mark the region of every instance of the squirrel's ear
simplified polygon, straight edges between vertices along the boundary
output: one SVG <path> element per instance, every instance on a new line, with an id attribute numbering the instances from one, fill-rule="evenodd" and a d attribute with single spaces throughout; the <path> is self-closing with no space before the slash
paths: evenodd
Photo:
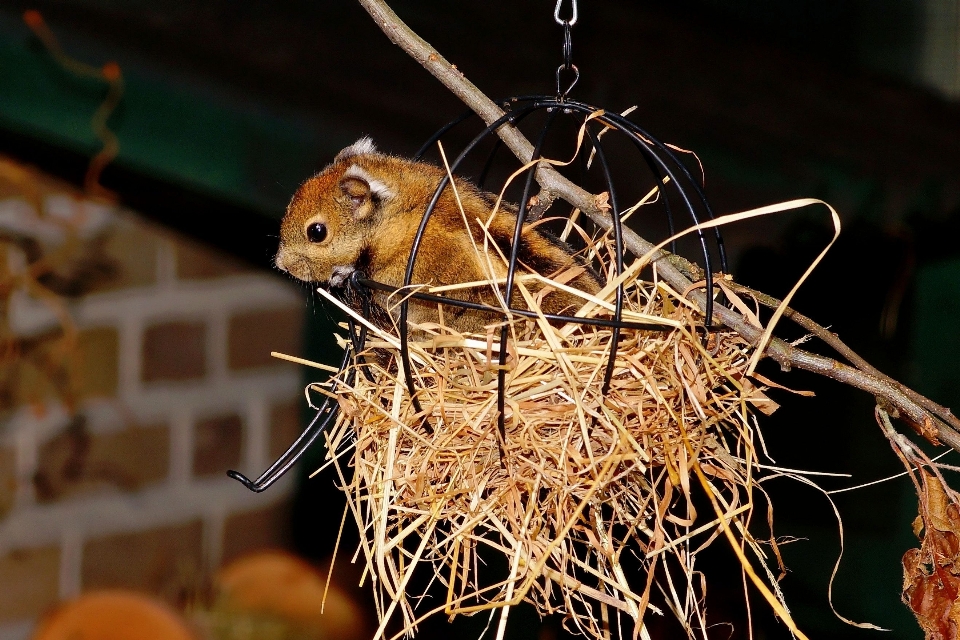
<path id="1" fill-rule="evenodd" d="M 355 165 L 347 169 L 340 183 L 340 189 L 348 201 L 354 218 L 358 220 L 366 218 L 374 211 L 376 207 L 394 196 L 393 192 L 386 184 L 372 177 L 365 171 Z"/>
<path id="2" fill-rule="evenodd" d="M 371 138 L 365 136 L 356 141 L 356 142 L 340 151 L 334 159 L 334 164 L 352 157 L 363 155 L 369 155 L 378 153 L 376 146 Z"/>
<path id="3" fill-rule="evenodd" d="M 340 183 L 340 187 L 348 202 L 354 218 L 359 220 L 367 217 L 373 212 L 373 206 L 369 184 L 365 181 L 361 179 L 352 177 L 345 177 Z"/>

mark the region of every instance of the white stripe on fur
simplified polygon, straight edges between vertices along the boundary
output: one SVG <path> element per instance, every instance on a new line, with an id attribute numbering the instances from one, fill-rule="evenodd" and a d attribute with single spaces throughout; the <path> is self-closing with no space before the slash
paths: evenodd
<path id="1" fill-rule="evenodd" d="M 368 184 L 372 194 L 381 200 L 385 200 L 391 198 L 396 194 L 383 182 L 374 178 L 357 165 L 351 165 L 344 173 L 344 178 L 356 178 L 362 180 Z"/>

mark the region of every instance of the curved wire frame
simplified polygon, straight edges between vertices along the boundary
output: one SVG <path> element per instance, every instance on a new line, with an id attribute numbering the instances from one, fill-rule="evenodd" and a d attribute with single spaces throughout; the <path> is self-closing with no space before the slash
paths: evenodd
<path id="1" fill-rule="evenodd" d="M 547 112 L 535 141 L 533 159 L 539 159 L 546 139 L 559 116 L 579 118 L 581 124 L 590 115 L 594 116 L 591 121 L 624 135 L 638 151 L 659 187 L 661 204 L 671 237 L 676 231 L 675 212 L 685 212 L 693 226 L 715 217 L 698 181 L 670 148 L 626 117 L 562 97 L 533 95 L 515 97 L 501 103 L 507 113 L 475 135 L 448 167 L 453 175 L 475 149 L 505 125 L 518 125 L 533 113 Z M 409 353 L 408 316 L 410 297 L 418 300 L 507 316 L 537 317 L 539 313 L 511 307 L 521 234 L 526 221 L 535 171 L 526 172 L 508 263 L 507 277 L 502 294 L 507 309 L 419 292 L 405 295 L 399 306 L 400 364 L 415 410 L 422 415 Z M 303 432 L 277 460 L 254 481 L 235 470 L 227 474 L 255 492 L 263 491 L 290 469 L 335 419 L 338 407 L 329 397 Z M 622 329 L 664 331 L 664 325 L 624 321 L 622 317 L 624 288 L 622 283 L 617 287 L 613 318 L 585 318 L 545 313 L 546 319 L 556 322 L 570 322 L 611 328 L 614 348 L 610 349 L 603 380 L 603 393 L 607 392 L 613 375 L 616 351 Z M 614 271 L 618 276 L 624 268 L 621 210 L 616 187 L 600 135 L 588 123 L 585 130 L 599 165 L 609 199 L 615 248 Z M 423 214 L 414 239 L 403 282 L 404 289 L 412 284 L 414 268 L 426 228 L 443 192 L 449 185 L 449 175 L 440 182 Z M 367 330 L 352 323 L 348 325 L 351 341 L 340 366 L 350 384 L 357 368 L 370 376 L 365 367 L 349 367 L 354 355 L 363 352 Z M 397 288 L 367 279 L 355 271 L 348 283 L 360 296 L 365 316 L 370 317 L 370 295 L 372 290 L 394 293 Z M 714 264 L 707 233 L 696 230 L 707 291 L 713 291 Z M 414 159 L 419 160 L 448 133 L 474 116 L 473 112 L 466 112 L 437 131 L 418 151 Z M 504 422 L 506 371 L 501 365 L 498 369 L 498 429 L 501 439 L 505 438 Z M 711 234 L 722 272 L 728 272 L 727 257 L 721 232 L 716 226 Z M 498 137 L 479 175 L 478 183 L 482 187 L 503 143 Z M 708 294 L 704 318 L 713 318 L 713 297 Z M 507 344 L 508 330 L 505 322 L 500 334 L 501 344 Z M 508 350 L 500 349 L 498 364 L 505 365 Z M 424 428 L 431 428 L 424 417 Z M 670 249 L 676 253 L 675 242 Z"/>

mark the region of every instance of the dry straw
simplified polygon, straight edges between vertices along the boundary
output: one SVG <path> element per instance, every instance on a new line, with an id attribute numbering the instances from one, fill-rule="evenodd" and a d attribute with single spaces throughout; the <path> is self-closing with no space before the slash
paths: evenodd
<path id="1" fill-rule="evenodd" d="M 766 566 L 774 559 L 747 531 L 753 505 L 756 433 L 750 417 L 751 406 L 770 412 L 776 407 L 745 375 L 753 350 L 735 332 L 719 331 L 702 340 L 703 317 L 683 296 L 656 278 L 655 268 L 650 279 L 627 281 L 623 320 L 663 324 L 664 331 L 623 329 L 609 393 L 600 393 L 611 342 L 610 329 L 574 324 L 557 326 L 540 319 L 511 318 L 506 367 L 506 430 L 501 438 L 497 417 L 498 330 L 492 326 L 486 335 L 460 335 L 440 325 L 419 325 L 410 348 L 422 414 L 417 413 L 397 364 L 398 334 L 367 324 L 373 334 L 366 372 L 335 377 L 325 391 L 339 398 L 341 417 L 328 435 L 330 456 L 362 534 L 360 552 L 375 590 L 381 624 L 376 637 L 384 637 L 388 622 L 399 612 L 401 633 L 412 631 L 425 616 L 501 611 L 498 630 L 502 634 L 511 606 L 525 600 L 545 613 L 563 612 L 568 626 L 594 638 L 615 636 L 648 638 L 644 616 L 664 612 L 650 603 L 653 592 L 688 629 L 705 629 L 702 577 L 696 567 L 696 555 L 722 534 L 732 542 L 746 570 L 757 582 L 776 583 Z M 444 586 L 443 605 L 414 608 L 421 593 L 410 591 L 414 571 Z M 595 297 L 583 293 L 582 317 L 612 318 L 614 290 L 610 286 Z M 529 281 L 540 277 L 528 274 L 517 287 L 530 309 L 538 308 Z M 778 614 L 790 620 L 775 587 L 764 588 Z M 696 513 L 693 497 L 707 495 L 714 512 Z M 612 241 L 602 236 L 590 250 L 611 256 Z M 757 577 L 744 550 L 763 566 L 764 580 Z M 330 297 L 360 323 L 365 319 Z"/>
<path id="2" fill-rule="evenodd" d="M 840 220 L 832 206 L 807 198 L 724 216 L 681 232 L 631 264 L 619 277 L 613 270 L 615 247 L 609 233 L 590 238 L 570 217 L 562 238 L 574 233 L 587 241 L 586 260 L 605 266 L 607 286 L 594 296 L 568 287 L 569 273 L 518 276 L 515 295 L 531 310 L 554 288 L 583 298 L 578 317 L 613 319 L 617 284 L 624 284 L 623 321 L 661 325 L 662 330 L 623 329 L 615 346 L 610 329 L 508 314 L 504 434 L 498 428 L 499 325 L 489 326 L 485 335 L 462 335 L 441 324 L 411 326 L 409 348 L 418 403 L 413 402 L 399 366 L 399 329 L 375 326 L 321 288 L 320 293 L 372 333 L 365 353 L 354 355 L 352 367 L 316 389 L 338 399 L 341 411 L 328 437 L 328 465 L 335 468 L 362 536 L 358 551 L 374 589 L 380 623 L 373 640 L 411 634 L 425 617 L 500 613 L 496 636 L 502 639 L 510 608 L 526 600 L 543 614 L 562 613 L 568 628 L 593 638 L 630 637 L 650 640 L 644 617 L 668 609 L 690 633 L 708 637 L 704 606 L 707 578 L 697 569 L 697 555 L 721 536 L 739 560 L 744 574 L 797 639 L 806 640 L 787 609 L 770 566 L 783 568 L 775 540 L 757 541 L 748 530 L 759 488 L 757 441 L 763 444 L 750 411 L 773 412 L 777 407 L 750 378 L 774 385 L 753 371 L 760 354 L 737 333 L 723 329 L 703 334 L 704 316 L 687 298 L 657 277 L 654 253 L 674 239 L 694 231 L 817 204 L 827 205 L 837 236 Z M 489 280 L 421 290 L 455 296 L 457 287 L 502 287 L 492 262 L 506 260 L 489 238 L 475 250 L 488 268 Z M 719 289 L 748 320 L 760 326 L 755 312 L 720 278 Z M 603 394 L 603 380 L 611 348 L 617 353 L 610 388 Z M 622 221 L 659 196 L 656 188 L 620 216 Z M 421 597 L 439 583 L 446 597 L 439 607 Z M 782 310 L 778 307 L 759 342 L 765 345 Z M 827 246 L 787 296 L 785 304 L 828 250 Z M 536 165 L 531 162 L 511 176 L 510 181 Z M 558 167 L 572 162 L 541 160 Z"/>

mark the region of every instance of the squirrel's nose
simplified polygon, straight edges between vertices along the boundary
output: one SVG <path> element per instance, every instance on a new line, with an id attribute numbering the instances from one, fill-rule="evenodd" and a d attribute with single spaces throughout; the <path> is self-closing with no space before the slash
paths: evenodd
<path id="1" fill-rule="evenodd" d="M 275 265 L 279 270 L 284 272 L 288 272 L 288 267 L 286 261 L 288 257 L 288 253 L 281 247 L 278 252 L 276 256 L 274 261 Z"/>

